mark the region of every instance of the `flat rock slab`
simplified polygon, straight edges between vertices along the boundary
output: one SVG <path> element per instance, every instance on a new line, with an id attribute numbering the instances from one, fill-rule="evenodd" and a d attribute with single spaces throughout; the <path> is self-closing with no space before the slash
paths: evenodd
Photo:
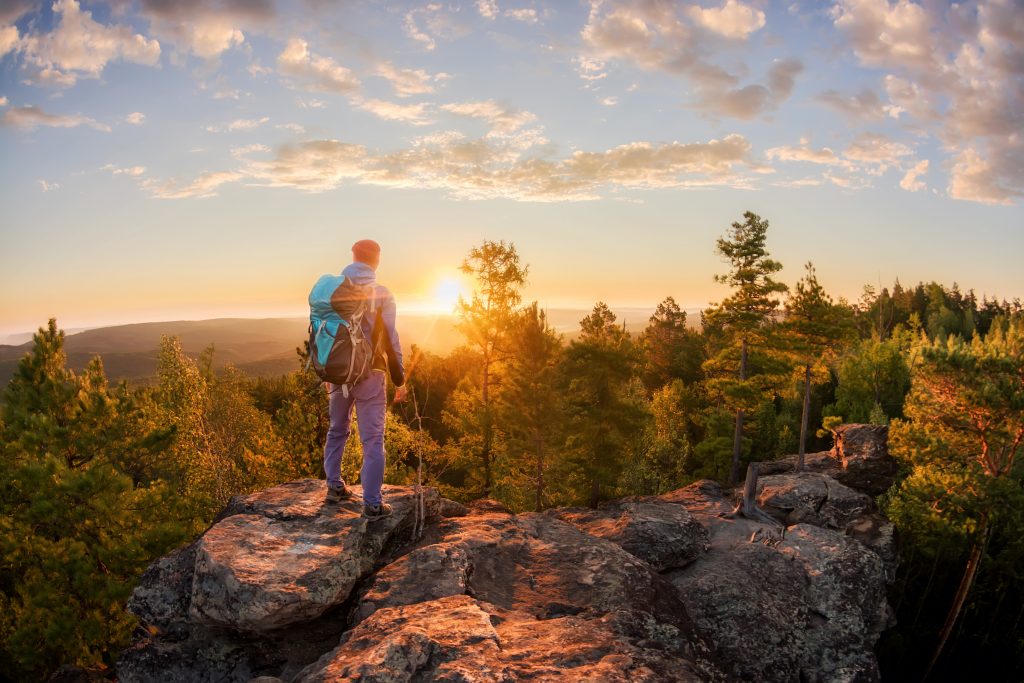
<path id="1" fill-rule="evenodd" d="M 582 509 L 574 508 L 553 510 L 550 514 L 577 527 L 587 533 L 615 543 L 631 554 L 645 561 L 656 571 L 683 567 L 694 561 L 709 549 L 709 533 L 684 507 L 656 498 L 618 501 L 595 509 Z"/>
<path id="2" fill-rule="evenodd" d="M 687 623 L 684 609 L 671 587 L 646 563 L 611 542 L 586 534 L 572 525 L 548 515 L 534 513 L 518 516 L 502 514 L 477 515 L 445 520 L 438 525 L 438 541 L 418 548 L 378 571 L 360 602 L 359 613 L 364 618 L 383 608 L 417 603 L 465 593 L 501 608 L 525 612 L 542 619 L 581 614 L 600 615 L 619 609 L 645 611 L 671 622 Z"/>
<path id="3" fill-rule="evenodd" d="M 543 621 L 523 612 L 506 610 L 468 596 L 457 595 L 408 606 L 382 609 L 353 629 L 344 643 L 301 673 L 297 680 L 306 683 L 353 681 L 372 683 L 438 680 L 469 683 L 529 681 L 605 681 L 612 683 L 703 680 L 688 663 L 659 648 L 638 646 L 618 633 L 626 620 L 616 614 L 597 621 L 568 616 Z"/>
<path id="4" fill-rule="evenodd" d="M 384 497 L 395 508 L 392 516 L 371 522 L 361 516 L 362 503 L 360 499 L 329 505 L 324 503 L 325 483 L 307 480 L 284 485 L 232 501 L 228 515 L 208 530 L 197 543 L 188 619 L 193 623 L 234 628 L 241 631 L 262 632 L 312 620 L 345 601 L 358 581 L 368 575 L 391 541 L 412 526 L 417 503 L 412 489 L 385 487 Z M 429 519 L 439 517 L 439 497 L 434 489 L 423 490 Z"/>

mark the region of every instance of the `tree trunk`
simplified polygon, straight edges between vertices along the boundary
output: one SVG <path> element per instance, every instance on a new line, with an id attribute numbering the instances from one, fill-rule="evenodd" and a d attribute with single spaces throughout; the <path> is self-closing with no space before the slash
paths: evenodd
<path id="1" fill-rule="evenodd" d="M 743 515 L 749 519 L 754 519 L 756 507 L 755 499 L 757 486 L 757 482 L 759 477 L 759 468 L 758 463 L 750 463 L 747 470 L 742 503 L 742 509 Z"/>
<path id="2" fill-rule="evenodd" d="M 796 471 L 799 472 L 803 470 L 805 460 L 807 432 L 808 428 L 811 387 L 811 364 L 805 365 L 805 385 L 800 435 Z"/>
<path id="3" fill-rule="evenodd" d="M 977 539 L 972 547 L 965 571 L 944 625 L 939 635 L 939 641 L 924 676 L 923 681 L 927 679 L 941 655 L 975 580 L 980 563 L 987 545 L 989 534 L 988 518 L 987 513 L 982 513 Z"/>
<path id="4" fill-rule="evenodd" d="M 542 500 L 544 484 L 543 471 L 543 443 L 541 439 L 537 439 L 535 443 L 535 453 L 537 469 L 537 473 L 535 499 L 535 510 L 539 513 L 542 509 Z"/>
<path id="5" fill-rule="evenodd" d="M 738 476 L 742 443 L 743 425 L 744 413 L 742 408 L 737 410 L 736 415 L 732 460 L 729 481 L 730 486 L 735 486 L 738 481 Z M 747 348 L 747 342 L 745 338 L 742 340 L 741 353 L 741 358 L 739 378 L 741 382 L 746 380 Z"/>
<path id="6" fill-rule="evenodd" d="M 592 481 L 592 487 L 590 501 L 590 507 L 595 510 L 598 506 L 600 491 L 600 484 L 596 479 Z"/>
<path id="7" fill-rule="evenodd" d="M 490 420 L 489 397 L 489 369 L 490 361 L 489 357 L 485 356 L 483 368 L 482 387 L 482 399 L 484 420 L 482 438 L 481 457 L 484 468 L 484 476 L 483 497 L 489 498 L 492 490 L 491 456 L 491 445 L 492 437 Z"/>

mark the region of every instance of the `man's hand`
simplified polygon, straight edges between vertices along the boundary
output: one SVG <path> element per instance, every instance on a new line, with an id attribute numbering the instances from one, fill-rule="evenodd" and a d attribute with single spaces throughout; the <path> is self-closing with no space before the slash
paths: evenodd
<path id="1" fill-rule="evenodd" d="M 395 392 L 393 402 L 396 403 L 400 403 L 405 401 L 407 397 L 408 393 L 408 385 L 404 385 L 397 388 Z"/>

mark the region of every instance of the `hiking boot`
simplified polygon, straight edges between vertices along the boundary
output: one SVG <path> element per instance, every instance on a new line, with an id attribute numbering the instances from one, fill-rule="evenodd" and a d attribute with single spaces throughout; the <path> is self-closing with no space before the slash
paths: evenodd
<path id="1" fill-rule="evenodd" d="M 327 494 L 325 499 L 327 503 L 337 503 L 351 499 L 354 495 L 353 491 L 343 483 L 342 483 L 340 487 L 334 487 L 328 484 Z"/>
<path id="2" fill-rule="evenodd" d="M 370 520 L 380 519 L 392 515 L 393 509 L 391 505 L 383 502 L 377 505 L 364 504 L 362 516 Z"/>

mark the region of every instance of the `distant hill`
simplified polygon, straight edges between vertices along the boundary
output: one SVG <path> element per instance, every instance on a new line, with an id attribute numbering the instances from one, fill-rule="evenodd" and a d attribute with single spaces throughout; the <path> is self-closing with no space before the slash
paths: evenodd
<path id="1" fill-rule="evenodd" d="M 134 382 L 144 382 L 155 376 L 159 346 L 162 335 L 178 336 L 186 354 L 195 357 L 211 344 L 215 346 L 214 363 L 218 368 L 230 363 L 252 376 L 275 376 L 297 370 L 299 361 L 295 350 L 307 339 L 307 318 L 271 318 L 265 319 L 223 318 L 209 320 L 153 322 L 104 327 L 67 334 L 65 344 L 69 366 L 77 371 L 83 369 L 93 356 L 101 355 L 108 377 L 113 381 L 124 379 Z M 406 351 L 413 343 L 432 353 L 446 354 L 465 341 L 455 327 L 456 319 L 454 315 L 435 315 L 399 312 L 399 331 Z M 591 311 L 582 309 L 548 309 L 550 325 L 569 339 L 575 337 L 580 320 Z M 0 383 L 5 384 L 13 374 L 18 362 L 33 346 L 30 341 L 19 345 L 0 345 Z M 645 327 L 653 309 L 622 309 L 615 311 L 630 332 L 637 333 Z M 691 324 L 700 317 L 691 312 Z"/>

